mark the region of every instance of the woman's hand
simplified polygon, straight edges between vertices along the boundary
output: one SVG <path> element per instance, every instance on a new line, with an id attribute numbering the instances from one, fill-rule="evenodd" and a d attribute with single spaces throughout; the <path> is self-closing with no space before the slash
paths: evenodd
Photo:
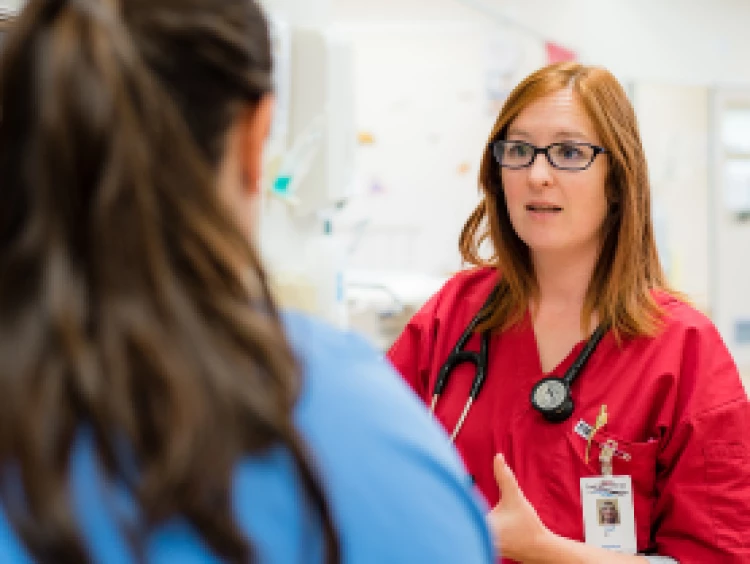
<path id="1" fill-rule="evenodd" d="M 488 514 L 487 520 L 498 552 L 504 557 L 526 564 L 600 564 L 604 561 L 608 564 L 648 564 L 644 557 L 617 553 L 555 535 L 542 523 L 533 507 L 524 496 L 511 470 L 506 464 L 502 455 L 497 454 L 494 461 L 494 471 L 501 495 L 501 499 L 497 506 Z"/>
<path id="2" fill-rule="evenodd" d="M 506 463 L 502 455 L 497 454 L 494 461 L 494 470 L 501 496 L 501 500 L 489 514 L 487 518 L 497 550 L 505 557 L 521 562 L 529 561 L 537 556 L 539 548 L 551 539 L 553 535 L 550 530 L 545 527 L 533 507 L 526 498 L 520 488 L 513 473 Z"/>

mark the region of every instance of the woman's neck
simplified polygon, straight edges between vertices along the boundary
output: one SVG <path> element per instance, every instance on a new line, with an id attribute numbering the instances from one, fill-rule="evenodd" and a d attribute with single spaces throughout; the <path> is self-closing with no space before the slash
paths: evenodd
<path id="1" fill-rule="evenodd" d="M 597 259 L 598 253 L 584 253 L 579 251 L 575 253 L 552 252 L 548 253 L 535 253 L 532 258 L 540 294 L 530 305 L 533 327 L 538 349 L 540 365 L 543 373 L 548 374 L 568 355 L 575 345 L 589 337 L 591 326 L 598 323 L 596 314 L 589 320 L 582 320 L 582 310 L 586 295 Z"/>
<path id="2" fill-rule="evenodd" d="M 539 291 L 537 309 L 564 311 L 577 310 L 580 314 L 598 257 L 598 248 L 588 252 L 562 253 L 557 252 L 533 253 L 532 258 Z"/>

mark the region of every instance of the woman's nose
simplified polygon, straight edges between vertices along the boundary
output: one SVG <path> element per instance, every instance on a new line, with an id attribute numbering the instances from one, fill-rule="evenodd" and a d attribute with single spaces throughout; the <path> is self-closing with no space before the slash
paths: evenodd
<path id="1" fill-rule="evenodd" d="M 534 188 L 544 188 L 550 185 L 552 181 L 553 168 L 549 162 L 545 154 L 538 153 L 532 163 L 528 168 L 528 174 L 529 184 Z"/>

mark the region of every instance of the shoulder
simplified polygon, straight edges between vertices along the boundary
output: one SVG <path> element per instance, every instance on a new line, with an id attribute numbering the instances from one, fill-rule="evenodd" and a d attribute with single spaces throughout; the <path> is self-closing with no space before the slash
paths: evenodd
<path id="1" fill-rule="evenodd" d="M 697 416 L 709 412 L 727 403 L 747 401 L 747 396 L 741 381 L 737 367 L 719 331 L 709 318 L 688 303 L 664 292 L 655 292 L 654 296 L 663 311 L 661 332 L 649 341 L 655 367 L 668 370 L 672 375 L 679 390 L 681 399 L 686 402 L 686 415 Z"/>
<path id="2" fill-rule="evenodd" d="M 425 305 L 415 317 L 453 317 L 458 311 L 466 309 L 472 313 L 470 317 L 480 309 L 499 280 L 499 274 L 494 268 L 486 267 L 465 269 L 453 275 L 444 285 Z"/>
<path id="3" fill-rule="evenodd" d="M 655 339 L 662 340 L 688 339 L 692 343 L 698 342 L 704 345 L 712 344 L 725 348 L 722 338 L 713 322 L 703 313 L 698 310 L 689 303 L 667 292 L 658 290 L 653 292 L 653 296 L 663 313 L 661 321 L 661 330 Z"/>
<path id="4" fill-rule="evenodd" d="M 409 383 L 424 398 L 427 391 L 425 387 L 435 353 L 435 347 L 440 347 L 447 335 L 458 328 L 462 331 L 482 307 L 498 281 L 497 270 L 490 268 L 474 268 L 458 272 L 449 279 L 438 292 L 431 297 L 411 318 L 398 338 L 392 345 L 388 353 L 389 359 Z"/>
<path id="5" fill-rule="evenodd" d="M 298 313 L 288 312 L 283 315 L 286 332 L 303 371 L 303 389 L 298 408 L 298 416 L 311 426 L 309 430 L 322 426 L 322 422 L 330 418 L 339 418 L 358 412 L 353 423 L 374 424 L 383 415 L 375 409 L 376 405 L 396 403 L 409 405 L 412 399 L 409 391 L 404 388 L 398 378 L 393 377 L 389 364 L 364 338 L 353 332 L 341 331 L 313 318 Z M 321 414 L 316 411 L 321 400 L 329 405 Z M 419 418 L 421 414 L 407 407 L 406 417 L 413 416 Z"/>
<path id="6" fill-rule="evenodd" d="M 334 432 L 330 440 L 343 439 L 344 435 L 337 431 L 338 423 L 345 417 L 351 418 L 347 425 L 377 427 L 384 413 L 378 410 L 386 405 L 398 406 L 404 404 L 408 406 L 404 417 L 420 417 L 410 406 L 411 398 L 409 393 L 393 375 L 383 356 L 377 352 L 360 336 L 351 332 L 340 331 L 318 320 L 296 313 L 285 313 L 284 318 L 286 330 L 303 372 L 303 392 L 299 401 L 297 414 L 307 433 L 312 434 Z"/>
<path id="7" fill-rule="evenodd" d="M 677 327 L 693 327 L 700 328 L 713 327 L 711 320 L 703 313 L 690 304 L 689 302 L 663 290 L 653 290 L 652 296 L 665 313 L 664 321 L 669 325 Z"/>
<path id="8" fill-rule="evenodd" d="M 296 420 L 323 478 L 349 557 L 376 561 L 403 561 L 407 559 L 447 562 L 460 557 L 458 550 L 469 551 L 475 561 L 491 561 L 492 550 L 481 507 L 470 486 L 468 476 L 444 433 L 418 399 L 381 355 L 359 336 L 334 329 L 322 323 L 298 314 L 285 314 L 284 319 L 289 337 L 303 367 L 303 391 L 297 407 Z M 434 542 L 435 535 L 446 538 L 457 546 L 446 552 Z"/>
<path id="9" fill-rule="evenodd" d="M 499 280 L 499 275 L 496 269 L 489 267 L 473 267 L 456 273 L 449 279 L 439 293 L 446 295 L 455 295 L 459 294 L 465 298 L 479 297 L 483 302 Z"/>
<path id="10" fill-rule="evenodd" d="M 460 467 L 440 428 L 434 424 L 421 403 L 395 373 L 382 354 L 378 353 L 361 337 L 353 333 L 339 331 L 321 322 L 302 315 L 289 313 L 283 316 L 288 334 L 303 369 L 303 391 L 298 404 L 297 417 L 305 433 L 315 440 L 325 440 L 326 444 L 352 441 L 354 449 L 360 449 L 362 432 L 392 440 L 415 441 L 414 446 L 421 444 L 443 463 L 460 472 Z"/>

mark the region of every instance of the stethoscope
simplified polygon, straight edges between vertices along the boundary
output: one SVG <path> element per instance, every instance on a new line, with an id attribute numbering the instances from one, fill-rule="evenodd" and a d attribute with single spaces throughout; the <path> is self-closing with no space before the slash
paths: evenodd
<path id="1" fill-rule="evenodd" d="M 449 439 L 454 442 L 482 388 L 487 377 L 489 342 L 489 331 L 482 332 L 479 351 L 475 352 L 463 350 L 467 343 L 474 333 L 477 326 L 490 315 L 489 308 L 500 289 L 496 285 L 485 303 L 464 331 L 439 371 L 434 387 L 430 410 L 434 414 L 437 402 L 443 391 L 453 370 L 460 364 L 466 362 L 474 364 L 476 372 L 467 401 Z M 571 386 L 580 374 L 599 343 L 607 331 L 606 327 L 598 326 L 582 350 L 562 378 L 548 377 L 541 380 L 533 388 L 531 394 L 531 405 L 543 415 L 546 420 L 557 423 L 567 420 L 574 412 L 574 404 L 571 394 Z"/>

